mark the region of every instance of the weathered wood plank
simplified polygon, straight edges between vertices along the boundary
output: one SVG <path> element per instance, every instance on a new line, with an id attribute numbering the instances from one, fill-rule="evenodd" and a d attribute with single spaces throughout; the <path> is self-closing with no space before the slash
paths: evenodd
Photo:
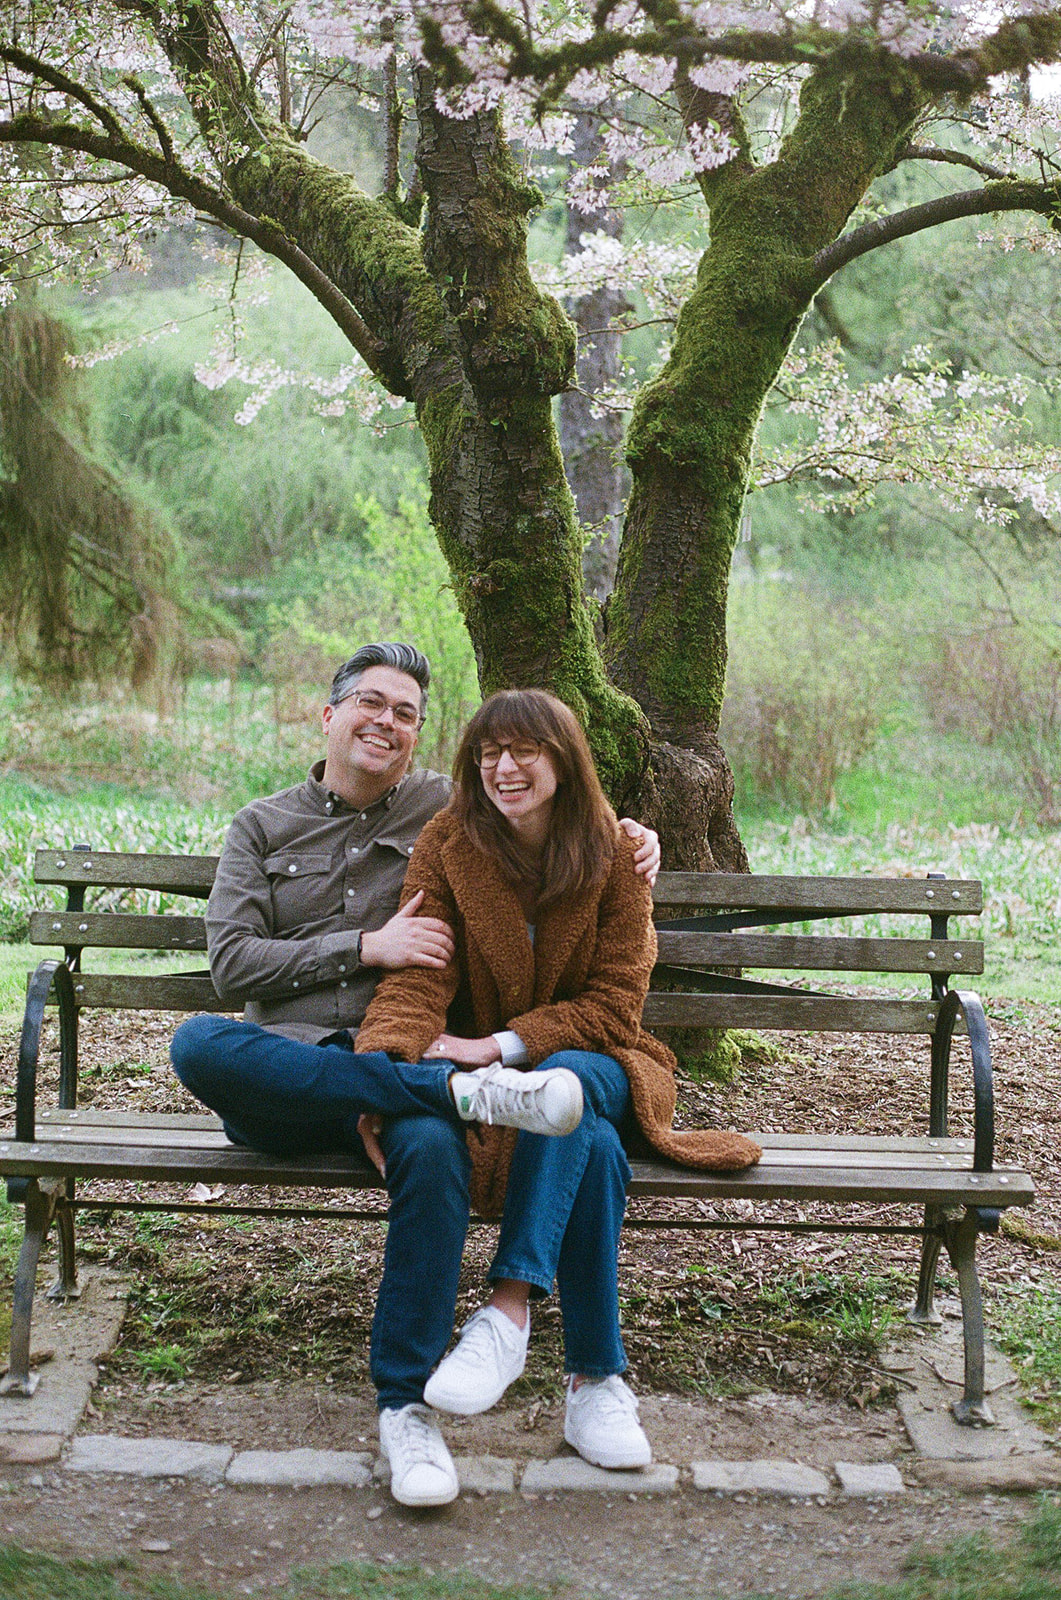
<path id="1" fill-rule="evenodd" d="M 975 880 L 802 877 L 783 877 L 754 874 L 710 874 L 661 872 L 652 893 L 656 904 L 732 910 L 766 908 L 781 911 L 924 912 L 930 914 L 979 914 L 983 908 L 982 885 Z"/>
<path id="2" fill-rule="evenodd" d="M 802 1150 L 819 1149 L 836 1151 L 891 1150 L 930 1153 L 941 1151 L 970 1154 L 973 1148 L 973 1139 L 961 1136 L 939 1138 L 928 1135 L 873 1135 L 842 1133 L 806 1134 L 770 1131 L 755 1131 L 753 1136 L 764 1148 Z M 39 1125 L 70 1127 L 108 1127 L 152 1130 L 157 1129 L 186 1128 L 222 1134 L 222 1119 L 208 1113 L 146 1113 L 88 1107 L 65 1109 L 51 1107 L 40 1110 L 37 1119 Z"/>
<path id="3" fill-rule="evenodd" d="M 673 965 L 690 966 L 877 972 L 944 973 L 979 973 L 983 971 L 983 945 L 978 941 L 945 941 L 892 937 L 876 938 L 738 933 L 698 933 L 661 930 L 658 935 L 659 959 Z"/>
<path id="4" fill-rule="evenodd" d="M 112 948 L 206 951 L 205 921 L 201 916 L 160 915 L 121 913 L 83 913 L 79 914 L 36 912 L 31 914 L 29 932 L 31 944 L 77 946 L 84 948 Z"/>
<path id="5" fill-rule="evenodd" d="M 646 999 L 643 1015 L 646 1027 L 698 1026 L 768 1030 L 782 1029 L 818 1032 L 919 1033 L 932 1034 L 936 1025 L 939 1005 L 931 1000 L 886 1000 L 847 996 L 804 996 L 794 989 L 791 997 L 717 994 L 650 993 Z"/>
<path id="6" fill-rule="evenodd" d="M 80 884 L 145 888 L 206 898 L 212 886 L 219 857 L 61 849 L 36 851 L 34 862 L 34 879 L 39 883 L 71 885 Z"/>
<path id="7" fill-rule="evenodd" d="M 117 1009 L 226 1012 L 230 1010 L 218 996 L 208 975 L 195 974 L 150 975 L 97 974 L 75 973 L 74 978 L 75 1003 L 80 1007 L 109 1007 Z"/>
<path id="8" fill-rule="evenodd" d="M 981 1174 L 945 1168 L 926 1170 L 914 1161 L 907 1167 L 867 1170 L 863 1165 L 825 1169 L 787 1164 L 763 1164 L 736 1175 L 704 1173 L 652 1163 L 635 1163 L 630 1194 L 694 1198 L 728 1198 L 859 1201 L 872 1203 L 969 1204 L 1004 1207 L 1032 1202 L 1031 1178 L 1014 1168 Z M 159 1150 L 43 1140 L 30 1145 L 0 1140 L 0 1171 L 13 1176 L 61 1176 L 138 1181 L 267 1184 L 285 1187 L 379 1187 L 379 1175 L 365 1162 L 345 1153 L 284 1160 L 233 1147 L 215 1150 Z"/>

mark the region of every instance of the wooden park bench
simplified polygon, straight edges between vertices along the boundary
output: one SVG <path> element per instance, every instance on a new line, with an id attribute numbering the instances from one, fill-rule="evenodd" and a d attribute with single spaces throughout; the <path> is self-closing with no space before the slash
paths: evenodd
<path id="1" fill-rule="evenodd" d="M 978 1233 L 996 1231 L 1003 1208 L 1032 1202 L 1032 1183 L 1022 1170 L 993 1164 L 994 1120 L 990 1050 L 982 1005 L 974 992 L 949 987 L 950 975 L 983 971 L 982 944 L 949 936 L 950 919 L 978 915 L 983 905 L 977 882 L 945 879 L 850 879 L 663 873 L 656 887 L 660 959 L 644 1015 L 650 1028 L 706 1027 L 925 1036 L 930 1048 L 925 1132 L 918 1137 L 764 1133 L 761 1164 L 733 1176 L 687 1170 L 659 1161 L 634 1160 L 631 1197 L 668 1197 L 664 1225 L 758 1227 L 919 1234 L 923 1243 L 914 1321 L 939 1321 L 932 1301 L 937 1259 L 945 1247 L 958 1277 L 964 1327 L 965 1387 L 954 1409 L 960 1422 L 991 1423 L 984 1395 L 984 1335 L 975 1254 Z M 60 1301 L 77 1294 L 73 1220 L 76 1209 L 256 1210 L 235 1200 L 199 1206 L 184 1197 L 91 1198 L 74 1184 L 116 1179 L 138 1184 L 218 1184 L 278 1191 L 270 1213 L 320 1215 L 304 1191 L 347 1191 L 347 1199 L 327 1212 L 356 1217 L 348 1192 L 381 1186 L 375 1168 L 351 1152 L 282 1160 L 231 1145 L 213 1115 L 156 1115 L 77 1108 L 78 1018 L 85 1008 L 187 1012 L 223 1009 L 207 973 L 89 973 L 81 967 L 84 950 L 206 951 L 202 912 L 138 914 L 117 909 L 85 909 L 86 888 L 119 907 L 131 889 L 205 900 L 213 880 L 217 858 L 107 853 L 78 848 L 37 853 L 35 881 L 67 889 L 67 909 L 33 913 L 29 936 L 35 944 L 65 946 L 65 961 L 43 960 L 30 980 L 18 1063 L 14 1128 L 0 1132 L 0 1167 L 10 1198 L 25 1205 L 26 1230 L 15 1278 L 10 1360 L 3 1392 L 31 1395 L 30 1324 L 40 1248 L 54 1219 L 59 1240 L 59 1277 L 50 1294 Z M 806 976 L 828 971 L 841 974 L 917 973 L 928 981 L 922 998 L 836 994 L 803 987 Z M 840 1202 L 843 1222 L 705 1219 L 704 1202 Z M 949 1136 L 948 1075 L 954 1033 L 968 1035 L 975 1107 L 972 1139 Z M 865 915 L 927 916 L 927 937 L 761 931 Z M 57 1001 L 60 1039 L 58 1105 L 36 1110 L 40 1029 L 47 1003 Z M 894 1202 L 916 1208 L 916 1220 L 898 1226 L 878 1213 Z M 756 969 L 784 973 L 784 984 L 732 975 Z M 847 1221 L 868 1208 L 879 1216 Z"/>

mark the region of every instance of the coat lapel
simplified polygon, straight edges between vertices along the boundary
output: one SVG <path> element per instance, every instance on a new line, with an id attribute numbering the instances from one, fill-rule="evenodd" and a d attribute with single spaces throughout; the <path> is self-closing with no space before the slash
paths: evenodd
<path id="1" fill-rule="evenodd" d="M 511 1018 L 531 1008 L 535 994 L 534 970 L 535 962 L 525 920 L 517 896 L 490 861 L 477 851 L 459 828 L 444 843 L 441 851 L 470 947 L 476 948 L 496 983 L 503 1018 Z"/>
<path id="2" fill-rule="evenodd" d="M 536 928 L 534 999 L 537 1004 L 547 1003 L 554 997 L 560 979 L 577 947 L 587 936 L 596 939 L 596 927 L 590 927 L 600 896 L 600 889 L 589 889 L 551 905 L 542 912 Z"/>

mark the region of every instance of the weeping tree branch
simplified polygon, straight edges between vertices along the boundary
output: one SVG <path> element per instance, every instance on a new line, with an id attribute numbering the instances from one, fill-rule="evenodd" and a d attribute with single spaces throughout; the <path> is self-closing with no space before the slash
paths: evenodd
<path id="1" fill-rule="evenodd" d="M 998 181 L 1006 181 L 1009 175 L 1003 170 L 973 157 L 963 152 L 942 147 L 910 145 L 900 153 L 899 160 L 919 160 L 958 165 L 974 171 L 986 179 Z"/>

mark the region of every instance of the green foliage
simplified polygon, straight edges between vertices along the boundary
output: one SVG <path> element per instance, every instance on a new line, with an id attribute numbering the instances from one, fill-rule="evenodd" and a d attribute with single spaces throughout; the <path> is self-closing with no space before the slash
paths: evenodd
<path id="1" fill-rule="evenodd" d="M 759 796 L 817 815 L 835 800 L 838 777 L 861 761 L 880 739 L 885 719 L 886 650 L 853 606 L 843 608 L 796 586 L 759 582 L 736 587 L 730 602 L 731 653 L 721 735 L 739 788 L 748 785 Z"/>
<path id="2" fill-rule="evenodd" d="M 182 581 L 177 547 L 165 520 L 148 500 L 91 451 L 74 398 L 75 379 L 65 360 L 70 344 L 67 328 L 53 317 L 19 305 L 0 313 L 0 579 L 6 595 L 0 642 L 11 650 L 22 671 L 54 687 L 85 678 L 118 677 L 137 689 L 164 693 L 174 673 L 182 632 Z"/>
<path id="3" fill-rule="evenodd" d="M 235 1600 L 237 1589 L 201 1585 L 147 1571 L 125 1558 L 96 1561 L 60 1558 L 0 1544 L 0 1591 L 6 1600 Z M 308 1566 L 297 1569 L 273 1591 L 279 1600 L 546 1600 L 547 1590 L 506 1585 L 498 1586 L 468 1574 L 437 1575 L 406 1565 L 377 1566 L 368 1562 L 345 1562 L 327 1566 Z"/>
<path id="4" fill-rule="evenodd" d="M 1045 1427 L 1055 1431 L 1061 1421 L 1061 1286 L 1050 1277 L 1030 1289 L 1026 1286 L 998 1298 L 992 1311 L 992 1330 L 1020 1373 L 1024 1401 Z"/>
<path id="5" fill-rule="evenodd" d="M 1048 632 L 1028 627 L 999 626 L 958 639 L 941 638 L 936 659 L 931 665 L 931 703 L 937 727 L 947 730 L 957 728 L 986 745 L 994 746 L 1008 756 L 1022 789 L 1043 824 L 1061 825 L 1061 632 L 1055 621 Z"/>
<path id="6" fill-rule="evenodd" d="M 375 497 L 362 494 L 354 497 L 353 508 L 362 530 L 358 542 L 314 539 L 277 574 L 266 616 L 266 644 L 263 667 L 276 701 L 278 721 L 293 713 L 308 691 L 316 708 L 336 666 L 359 642 L 383 638 L 409 639 L 423 649 L 433 666 L 428 718 L 419 740 L 418 759 L 424 764 L 449 768 L 462 727 L 479 700 L 473 652 L 452 592 L 448 570 L 437 545 L 422 498 L 403 497 L 389 515 Z"/>
<path id="7" fill-rule="evenodd" d="M 898 1584 L 846 1584 L 829 1592 L 821 1600 L 1056 1600 L 1061 1574 L 1061 1507 L 1050 1499 L 1041 1500 L 1034 1516 L 1020 1529 L 1017 1537 L 1007 1544 L 995 1543 L 984 1533 L 951 1543 L 938 1551 L 919 1546 L 907 1560 L 908 1576 Z"/>

